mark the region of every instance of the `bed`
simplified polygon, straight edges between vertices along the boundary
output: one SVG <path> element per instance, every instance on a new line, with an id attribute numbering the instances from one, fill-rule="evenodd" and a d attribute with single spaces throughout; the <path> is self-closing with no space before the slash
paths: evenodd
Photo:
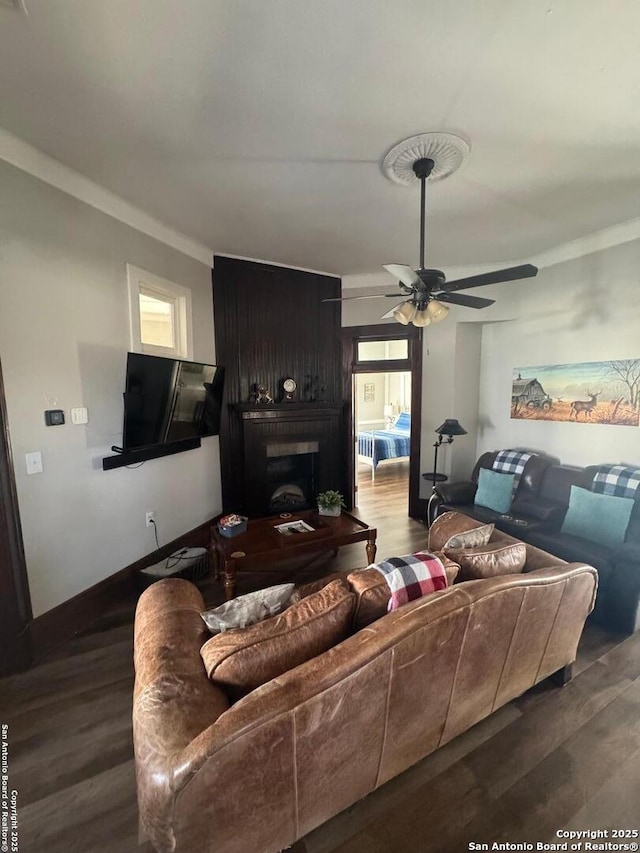
<path id="1" fill-rule="evenodd" d="M 375 470 L 379 462 L 384 460 L 401 458 L 410 456 L 410 413 L 404 412 L 399 415 L 393 428 L 368 431 L 358 433 L 358 455 L 372 465 L 372 479 L 375 479 Z"/>

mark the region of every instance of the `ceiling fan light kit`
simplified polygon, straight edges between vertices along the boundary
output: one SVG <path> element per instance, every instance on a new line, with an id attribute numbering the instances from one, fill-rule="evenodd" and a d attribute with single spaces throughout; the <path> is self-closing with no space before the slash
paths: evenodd
<path id="1" fill-rule="evenodd" d="M 409 301 L 403 303 L 393 310 L 393 316 L 396 320 L 404 325 L 407 325 L 414 322 L 417 311 L 416 306 Z"/>
<path id="2" fill-rule="evenodd" d="M 417 310 L 413 320 L 412 324 L 417 327 L 424 327 L 430 324 L 431 320 L 427 311 L 424 309 L 422 310 Z"/>
<path id="3" fill-rule="evenodd" d="M 448 303 L 476 309 L 483 309 L 493 304 L 495 300 L 455 292 L 490 284 L 527 278 L 537 275 L 537 266 L 525 264 L 448 282 L 442 270 L 425 268 L 426 181 L 443 180 L 461 167 L 468 157 L 470 149 L 469 144 L 459 136 L 447 133 L 423 133 L 399 142 L 389 150 L 382 162 L 382 172 L 393 182 L 406 185 L 419 181 L 421 191 L 420 214 L 420 267 L 416 269 L 404 264 L 386 264 L 382 266 L 398 281 L 401 295 L 407 299 L 383 315 L 382 319 L 393 318 L 404 325 L 412 324 L 420 328 L 443 320 L 449 312 Z M 399 298 L 397 294 L 380 294 L 324 300 L 329 301 L 343 301 L 347 299 L 376 298 Z"/>
<path id="4" fill-rule="evenodd" d="M 449 312 L 449 307 L 434 299 L 428 303 L 426 310 L 432 323 L 436 323 L 446 318 Z"/>

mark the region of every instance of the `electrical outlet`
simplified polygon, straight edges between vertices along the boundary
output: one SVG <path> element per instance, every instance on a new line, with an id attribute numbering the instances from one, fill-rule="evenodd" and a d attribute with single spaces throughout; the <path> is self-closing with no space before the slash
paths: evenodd
<path id="1" fill-rule="evenodd" d="M 27 474 L 31 475 L 43 472 L 42 456 L 40 450 L 25 454 Z"/>
<path id="2" fill-rule="evenodd" d="M 153 526 L 151 525 L 155 523 L 155 513 L 154 511 L 150 511 L 146 513 L 146 526 L 148 527 Z"/>

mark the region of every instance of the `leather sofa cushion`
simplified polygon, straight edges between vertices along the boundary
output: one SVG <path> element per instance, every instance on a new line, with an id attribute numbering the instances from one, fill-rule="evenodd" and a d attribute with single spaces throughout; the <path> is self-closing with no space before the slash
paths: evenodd
<path id="1" fill-rule="evenodd" d="M 434 521 L 429 530 L 428 549 L 433 552 L 443 551 L 447 548 L 466 548 L 487 545 L 495 527 L 492 523 L 484 524 L 471 517 L 451 511 L 441 515 Z"/>
<path id="2" fill-rule="evenodd" d="M 375 569 L 366 568 L 351 572 L 347 577 L 349 585 L 356 595 L 356 603 L 353 618 L 353 631 L 357 631 L 387 614 L 391 591 L 383 575 Z M 436 553 L 444 567 L 447 578 L 447 585 L 451 586 L 456 579 L 460 570 L 460 565 L 441 552 Z"/>
<path id="3" fill-rule="evenodd" d="M 261 685 L 306 661 L 321 654 L 347 637 L 350 633 L 355 597 L 344 579 L 336 579 L 323 588 L 292 605 L 283 613 L 246 628 L 228 631 L 211 638 L 202 647 L 200 652 L 208 677 L 233 699 L 239 698 Z"/>
<path id="4" fill-rule="evenodd" d="M 571 487 L 575 485 L 588 488 L 589 484 L 585 475 L 585 469 L 566 465 L 551 465 L 546 471 L 540 488 L 539 497 L 543 499 L 566 507 L 569 502 Z"/>
<path id="5" fill-rule="evenodd" d="M 454 560 L 449 557 L 443 552 L 438 552 L 435 554 L 439 557 L 443 564 L 447 578 L 447 582 L 449 587 L 456 581 L 460 571 L 460 565 Z"/>
<path id="6" fill-rule="evenodd" d="M 565 513 L 565 508 L 554 502 L 547 501 L 540 498 L 535 498 L 526 500 L 514 500 L 509 514 L 514 516 L 536 521 L 542 521 L 549 524 L 555 524 L 559 528 Z"/>
<path id="7" fill-rule="evenodd" d="M 347 581 L 357 597 L 353 617 L 353 630 L 357 631 L 385 615 L 388 611 L 388 605 L 391 595 L 390 589 L 384 577 L 377 570 L 368 568 L 354 571 L 348 574 Z"/>
<path id="8" fill-rule="evenodd" d="M 540 531 L 532 531 L 528 536 L 528 541 L 534 546 L 557 556 L 569 562 L 583 562 L 596 567 L 601 575 L 601 569 L 608 573 L 613 569 L 614 550 L 608 546 L 600 544 L 581 538 L 559 533 Z"/>
<path id="9" fill-rule="evenodd" d="M 346 574 L 343 572 L 333 572 L 317 580 L 296 586 L 293 591 L 289 600 L 289 605 L 293 605 L 308 596 L 321 590 L 332 581 L 338 579 L 346 580 Z"/>
<path id="10" fill-rule="evenodd" d="M 497 543 L 496 544 L 473 548 L 452 549 L 447 551 L 448 556 L 460 564 L 460 580 L 468 580 L 494 577 L 500 575 L 522 573 L 527 557 L 526 547 L 524 543 L 505 544 Z"/>
<path id="11" fill-rule="evenodd" d="M 528 540 L 534 546 L 556 555 L 569 562 L 585 563 L 595 567 L 598 573 L 598 592 L 593 613 L 594 619 L 598 622 L 610 628 L 629 632 L 633 630 L 627 621 L 617 620 L 611 620 L 609 613 L 609 597 L 607 591 L 609 585 L 615 573 L 614 562 L 617 551 L 607 546 L 569 535 L 551 532 L 539 531 L 531 531 Z"/>
<path id="12" fill-rule="evenodd" d="M 613 557 L 616 566 L 623 563 L 635 563 L 640 564 L 640 545 L 633 543 L 628 543 L 616 548 Z"/>
<path id="13" fill-rule="evenodd" d="M 627 530 L 625 542 L 633 544 L 640 544 L 640 500 L 636 499 Z"/>

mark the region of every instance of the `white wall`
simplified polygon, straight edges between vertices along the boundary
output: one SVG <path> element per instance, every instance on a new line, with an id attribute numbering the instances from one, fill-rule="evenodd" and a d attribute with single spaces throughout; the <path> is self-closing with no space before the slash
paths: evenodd
<path id="1" fill-rule="evenodd" d="M 519 319 L 485 326 L 482 339 L 478 453 L 505 447 L 519 446 L 543 450 L 560 458 L 561 462 L 580 466 L 601 462 L 624 462 L 640 464 L 640 427 L 510 419 L 510 408 L 512 372 L 514 367 L 640 358 L 640 240 L 544 269 L 529 285 L 503 285 L 510 290 L 508 299 L 518 310 Z"/>
<path id="2" fill-rule="evenodd" d="M 145 527 L 145 511 L 154 509 L 162 545 L 221 511 L 219 448 L 217 437 L 203 439 L 202 448 L 145 463 L 139 468 L 102 472 L 100 460 L 122 441 L 122 396 L 129 339 L 126 262 L 192 289 L 195 360 L 215 361 L 210 268 L 0 160 L 0 350 L 28 574 L 34 614 L 39 615 L 154 550 L 153 529 Z M 27 477 L 24 454 L 38 449 L 42 452 L 44 473 Z M 63 408 L 68 422 L 63 426 L 45 427 L 43 413 L 46 408 Z M 87 427 L 70 424 L 70 408 L 86 405 L 90 418 Z"/>
<path id="3" fill-rule="evenodd" d="M 373 374 L 357 374 L 355 385 L 355 402 L 357 417 L 357 429 L 367 430 L 374 428 L 383 428 L 385 421 L 384 415 L 385 395 L 385 373 Z M 374 394 L 374 401 L 365 401 L 365 385 L 373 384 Z"/>

